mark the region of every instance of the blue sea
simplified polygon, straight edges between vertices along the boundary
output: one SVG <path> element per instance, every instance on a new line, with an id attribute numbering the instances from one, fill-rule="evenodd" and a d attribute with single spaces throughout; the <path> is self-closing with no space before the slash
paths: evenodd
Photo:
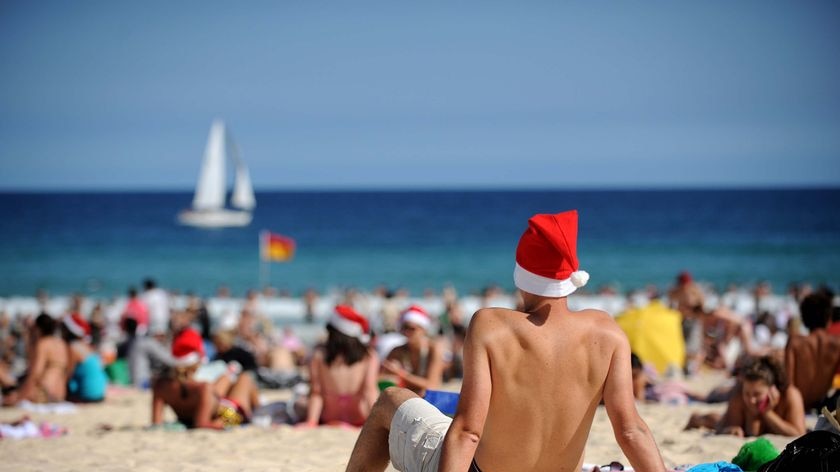
<path id="1" fill-rule="evenodd" d="M 177 225 L 176 214 L 191 203 L 192 192 L 150 193 L 0 193 L 0 296 L 33 295 L 41 288 L 52 294 L 82 293 L 102 297 L 120 295 L 149 275 L 170 289 L 210 296 L 222 285 L 238 295 L 259 285 L 258 234 L 263 228 L 289 236 L 297 241 L 297 253 L 291 262 L 270 264 L 270 285 L 297 295 L 309 286 L 320 290 L 351 287 L 369 289 L 379 285 L 408 288 L 413 294 L 450 285 L 467 294 L 492 284 L 510 289 L 515 247 L 530 215 L 578 208 L 580 216 L 578 251 L 581 267 L 591 273 L 590 290 L 608 284 L 625 291 L 651 283 L 666 289 L 679 271 L 690 270 L 695 277 L 721 288 L 730 283 L 749 284 L 768 280 L 778 292 L 797 281 L 836 286 L 840 279 L 840 189 L 782 190 L 518 191 L 350 191 L 258 192 L 254 221 L 248 228 L 205 230 Z"/>

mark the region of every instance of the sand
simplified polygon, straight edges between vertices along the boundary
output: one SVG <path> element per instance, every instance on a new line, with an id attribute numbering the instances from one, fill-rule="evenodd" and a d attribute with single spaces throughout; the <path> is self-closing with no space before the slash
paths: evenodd
<path id="1" fill-rule="evenodd" d="M 253 425 L 222 432 L 201 430 L 183 431 L 150 430 L 150 392 L 115 388 L 104 403 L 80 406 L 75 413 L 63 414 L 28 413 L 18 408 L 0 409 L 0 422 L 8 422 L 27 414 L 35 421 L 48 421 L 68 428 L 69 432 L 62 437 L 45 439 L 0 440 L 0 470 L 63 470 L 210 471 L 343 471 L 359 430 L 327 427 L 300 430 L 289 426 L 258 427 Z M 682 431 L 690 414 L 695 411 L 723 411 L 723 404 L 678 406 L 654 404 L 639 404 L 640 413 L 653 430 L 667 467 L 732 459 L 746 440 L 730 436 L 714 436 L 702 431 Z M 599 407 L 585 453 L 585 462 L 603 464 L 615 459 L 629 465 L 616 443 L 605 410 Z M 697 390 L 709 389 L 721 380 L 720 376 L 705 374 L 690 381 Z M 289 391 L 263 391 L 263 397 L 269 401 L 288 399 Z M 792 439 L 773 435 L 767 438 L 780 450 Z M 457 388 L 457 384 L 449 384 L 448 389 Z M 813 418 L 809 418 L 809 426 L 813 426 Z M 167 419 L 174 419 L 168 411 Z"/>

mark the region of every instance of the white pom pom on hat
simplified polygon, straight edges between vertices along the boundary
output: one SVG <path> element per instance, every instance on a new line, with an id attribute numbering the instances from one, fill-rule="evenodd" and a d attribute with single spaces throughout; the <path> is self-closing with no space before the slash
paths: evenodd
<path id="1" fill-rule="evenodd" d="M 516 263 L 514 271 L 514 281 L 516 286 L 523 291 L 537 295 L 549 297 L 564 297 L 572 293 L 578 288 L 585 286 L 589 279 L 589 273 L 579 269 L 576 248 L 578 217 L 576 209 L 556 214 L 538 214 L 529 219 L 529 225 L 521 237 L 516 252 Z"/>

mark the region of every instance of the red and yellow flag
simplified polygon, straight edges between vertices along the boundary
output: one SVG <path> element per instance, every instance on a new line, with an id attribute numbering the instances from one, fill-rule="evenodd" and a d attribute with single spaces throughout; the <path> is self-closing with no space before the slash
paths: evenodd
<path id="1" fill-rule="evenodd" d="M 296 246 L 295 240 L 289 237 L 263 230 L 260 234 L 260 253 L 262 261 L 287 261 L 293 258 Z"/>

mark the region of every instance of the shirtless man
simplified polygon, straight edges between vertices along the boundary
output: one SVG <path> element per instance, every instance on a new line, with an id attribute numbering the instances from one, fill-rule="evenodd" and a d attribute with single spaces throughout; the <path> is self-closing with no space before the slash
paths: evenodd
<path id="1" fill-rule="evenodd" d="M 607 313 L 595 310 L 569 311 L 566 297 L 588 280 L 588 274 L 578 270 L 576 251 L 577 213 L 572 211 L 554 215 L 536 215 L 531 219 L 517 249 L 514 279 L 523 299 L 523 312 L 499 308 L 479 309 L 470 322 L 464 346 L 464 378 L 458 408 L 452 421 L 410 391 L 391 387 L 382 394 L 358 438 L 347 471 L 385 470 L 389 457 L 396 469 L 406 471 L 579 471 L 583 465 L 584 449 L 597 406 L 603 397 L 618 443 L 636 471 L 665 471 L 664 465 L 648 427 L 638 414 L 634 402 L 629 343 L 625 335 Z"/>
<path id="2" fill-rule="evenodd" d="M 790 383 L 801 391 L 806 409 L 818 409 L 825 404 L 830 410 L 835 408 L 837 402 L 826 401 L 826 396 L 831 388 L 834 376 L 840 366 L 840 337 L 829 334 L 826 329 L 832 314 L 832 297 L 826 293 L 816 292 L 802 299 L 800 310 L 802 321 L 809 330 L 808 336 L 798 336 L 792 333 L 785 350 L 785 365 Z"/>

